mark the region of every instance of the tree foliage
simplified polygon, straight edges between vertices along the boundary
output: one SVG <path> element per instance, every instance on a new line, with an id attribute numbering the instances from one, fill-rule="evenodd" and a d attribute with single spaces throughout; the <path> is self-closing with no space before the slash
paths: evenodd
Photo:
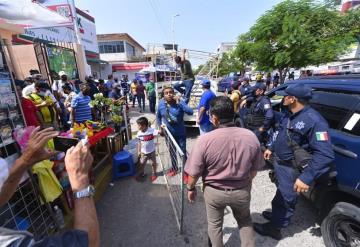
<path id="1" fill-rule="evenodd" d="M 244 68 L 244 64 L 240 60 L 238 56 L 234 50 L 233 50 L 223 54 L 218 65 L 218 69 L 217 71 L 219 76 L 222 76 L 227 75 L 231 72 L 236 72 L 243 71 L 245 67 Z"/>
<path id="2" fill-rule="evenodd" d="M 309 65 L 317 65 L 333 61 L 346 52 L 350 44 L 354 42 L 360 31 L 360 10 L 352 11 L 345 15 L 341 15 L 334 7 L 338 2 L 331 0 L 321 4 L 315 0 L 287 0 L 278 4 L 259 18 L 254 26 L 252 26 L 249 32 L 239 37 L 235 54 L 239 61 L 245 63 L 251 61 L 255 62 L 258 69 L 268 71 L 276 69 L 280 72 L 286 71 L 290 68 L 298 68 L 305 67 Z"/>

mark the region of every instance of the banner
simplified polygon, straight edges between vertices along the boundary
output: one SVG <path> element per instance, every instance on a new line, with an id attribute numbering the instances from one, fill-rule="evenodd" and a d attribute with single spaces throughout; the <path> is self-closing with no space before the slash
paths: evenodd
<path id="1" fill-rule="evenodd" d="M 72 19 L 59 14 L 36 2 L 29 0 L 2 0 L 0 6 L 0 18 L 7 22 L 20 25 L 24 27 L 38 27 L 61 26 L 68 26 L 72 24 Z"/>

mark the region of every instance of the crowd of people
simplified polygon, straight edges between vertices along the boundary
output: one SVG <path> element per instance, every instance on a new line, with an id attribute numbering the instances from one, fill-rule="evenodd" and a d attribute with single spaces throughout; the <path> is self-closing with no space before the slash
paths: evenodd
<path id="1" fill-rule="evenodd" d="M 157 167 L 154 137 L 168 131 L 180 148 L 186 162 L 184 169 L 188 200 L 193 204 L 197 196 L 196 182 L 202 178 L 208 225 L 209 246 L 223 247 L 222 236 L 222 228 L 225 206 L 230 207 L 238 224 L 242 246 L 255 246 L 255 238 L 254 229 L 258 233 L 278 240 L 282 238 L 281 229 L 288 226 L 293 215 L 299 193 L 307 192 L 311 184 L 329 171 L 334 155 L 328 133 L 329 129 L 328 125 L 321 115 L 309 106 L 309 101 L 312 97 L 312 89 L 303 84 L 293 84 L 276 94 L 283 97 L 279 111 L 273 111 L 270 99 L 265 94 L 271 84 L 271 75 L 267 75 L 265 81 L 260 76 L 252 87 L 248 78 L 244 78 L 233 84 L 231 95 L 217 96 L 210 90 L 210 80 L 202 80 L 203 93 L 198 105 L 196 122 L 199 126 L 200 136 L 187 158 L 184 114 L 192 115 L 195 111 L 188 105 L 194 81 L 190 62 L 177 56 L 176 61 L 181 67 L 183 81 L 173 86 L 163 86 L 162 97 L 157 106 L 156 117 L 157 129 L 151 128 L 148 119 L 143 116 L 137 119 L 138 129 L 137 135 L 140 164 L 135 180 L 142 181 L 145 177 L 145 165 L 149 159 L 152 165 L 151 182 L 157 179 Z M 59 133 L 55 129 L 69 127 L 72 122 L 82 122 L 92 118 L 93 113 L 88 103 L 98 92 L 114 100 L 123 99 L 134 107 L 137 100 L 140 113 L 145 110 L 145 98 L 149 100 L 149 110 L 155 114 L 156 92 L 154 83 L 147 77 L 145 82 L 134 80 L 130 83 L 125 75 L 121 81 L 109 74 L 107 82 L 101 79 L 97 82 L 90 78 L 84 83 L 69 80 L 65 73 L 60 73 L 60 79 L 55 82 L 50 90 L 37 71 L 31 71 L 32 76 L 22 83 L 17 83 L 27 125 L 38 126 L 32 134 L 28 147 L 12 168 L 9 178 L 3 185 L 0 195 L 0 205 L 4 204 L 14 192 L 23 172 L 37 162 L 53 155 L 43 149 L 44 144 Z M 75 230 L 66 232 L 62 235 L 46 238 L 38 244 L 76 241 L 74 246 L 99 246 L 99 229 L 94 205 L 89 188 L 88 173 L 92 158 L 87 145 L 81 142 L 66 153 L 65 163 L 74 193 L 87 189 L 88 195 L 75 201 Z M 256 173 L 265 167 L 265 161 L 271 161 L 274 171 L 277 190 L 271 203 L 273 211 L 263 211 L 262 216 L 269 221 L 263 224 L 253 223 L 250 214 L 251 186 Z M 179 173 L 175 143 L 167 139 L 171 160 L 171 169 L 166 172 L 169 177 Z M 8 236 L 15 236 L 7 241 L 35 241 L 30 233 L 19 234 L 1 229 Z M 273 86 L 277 86 L 278 78 L 273 77 Z M 241 122 L 240 126 L 236 125 L 236 118 Z M 177 97 L 176 90 L 182 95 Z"/>
<path id="2" fill-rule="evenodd" d="M 123 100 L 127 102 L 131 101 L 134 108 L 136 100 L 141 111 L 145 111 L 145 99 L 149 99 L 149 107 L 151 112 L 155 113 L 156 96 L 154 83 L 147 75 L 145 84 L 140 80 L 134 79 L 130 84 L 127 75 L 123 75 L 120 81 L 111 74 L 106 82 L 102 79 L 96 81 L 91 77 L 87 77 L 85 83 L 78 80 L 70 80 L 64 71 L 59 72 L 58 78 L 54 78 L 54 81 L 50 89 L 49 84 L 43 79 L 41 74 L 36 70 L 30 70 L 30 76 L 23 81 L 16 80 L 18 94 L 21 98 L 21 103 L 24 110 L 25 120 L 28 126 L 54 127 L 56 129 L 68 130 L 75 123 L 82 123 L 87 120 L 95 120 L 97 117 L 97 112 L 89 106 L 90 101 L 94 99 L 94 95 L 98 93 L 102 93 L 104 97 L 110 98 L 114 101 Z"/>

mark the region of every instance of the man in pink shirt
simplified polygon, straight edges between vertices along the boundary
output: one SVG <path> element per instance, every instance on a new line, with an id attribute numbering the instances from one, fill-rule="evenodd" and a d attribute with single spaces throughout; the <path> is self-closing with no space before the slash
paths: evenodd
<path id="1" fill-rule="evenodd" d="M 225 207 L 228 206 L 232 209 L 233 214 L 238 224 L 242 246 L 255 246 L 254 232 L 250 215 L 250 193 L 252 180 L 255 176 L 258 170 L 264 166 L 265 164 L 258 139 L 252 132 L 246 129 L 235 127 L 233 122 L 234 116 L 234 110 L 232 101 L 228 98 L 224 96 L 219 96 L 212 100 L 210 104 L 210 120 L 217 129 L 204 135 L 200 136 L 189 157 L 185 166 L 185 172 L 189 174 L 187 186 L 188 192 L 188 198 L 190 202 L 194 202 L 196 197 L 196 190 L 195 185 L 197 180 L 201 177 L 204 184 L 204 195 L 206 207 L 208 224 L 208 234 L 213 247 L 222 247 L 222 227 Z"/>

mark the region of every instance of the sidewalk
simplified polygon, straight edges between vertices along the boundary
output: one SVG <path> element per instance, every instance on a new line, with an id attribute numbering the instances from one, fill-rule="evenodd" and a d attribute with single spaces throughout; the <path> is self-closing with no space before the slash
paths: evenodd
<path id="1" fill-rule="evenodd" d="M 160 174 L 155 183 L 150 182 L 151 167 L 149 164 L 146 168 L 147 177 L 145 181 L 140 183 L 136 181 L 132 177 L 120 179 L 114 182 L 113 186 L 110 185 L 97 205 L 97 210 L 99 219 L 101 236 L 101 246 L 147 247 L 192 246 L 207 246 L 206 221 L 205 210 L 202 195 L 199 195 L 199 202 L 191 206 L 191 210 L 187 210 L 189 204 L 185 203 L 187 215 L 185 221 L 185 234 L 180 236 L 164 179 Z M 146 106 L 146 113 L 140 113 L 137 108 L 130 108 L 131 125 L 133 136 L 137 133 L 137 129 L 136 119 L 141 116 L 147 117 L 152 124 L 155 120 L 155 114 L 149 113 L 148 106 Z M 161 168 L 157 167 L 160 173 Z"/>

